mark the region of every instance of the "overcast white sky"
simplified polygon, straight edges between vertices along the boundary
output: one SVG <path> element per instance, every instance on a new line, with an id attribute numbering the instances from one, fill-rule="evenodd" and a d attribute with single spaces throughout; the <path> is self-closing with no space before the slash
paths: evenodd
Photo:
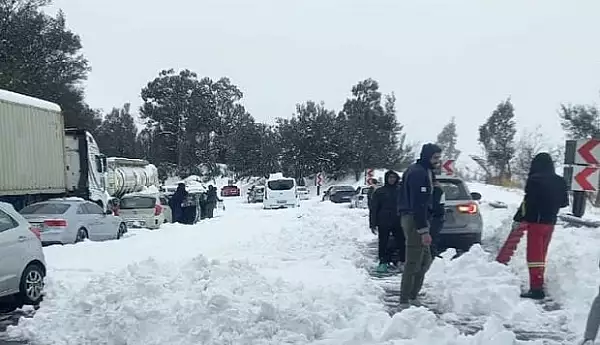
<path id="1" fill-rule="evenodd" d="M 453 115 L 457 120 L 460 148 L 466 153 L 478 152 L 477 139 L 478 129 L 499 102 L 511 95 L 520 128 L 533 128 L 540 123 L 549 139 L 558 142 L 564 139 L 556 113 L 561 102 L 596 103 L 600 89 L 599 0 L 559 0 L 455 0 L 437 1 L 415 0 L 296 0 L 236 0 L 105 0 L 101 1 L 55 0 L 52 9 L 63 8 L 69 27 L 81 36 L 85 53 L 93 69 L 87 82 L 87 99 L 91 106 L 106 110 L 130 101 L 136 109 L 141 103 L 140 90 L 164 68 L 189 69 L 214 79 L 227 75 L 245 93 L 244 104 L 258 121 L 273 122 L 275 118 L 291 116 L 296 103 L 308 100 L 324 101 L 328 107 L 339 110 L 355 82 L 370 77 L 378 80 L 383 93 L 395 92 L 398 100 L 399 121 L 404 124 L 410 141 L 432 141 Z"/>

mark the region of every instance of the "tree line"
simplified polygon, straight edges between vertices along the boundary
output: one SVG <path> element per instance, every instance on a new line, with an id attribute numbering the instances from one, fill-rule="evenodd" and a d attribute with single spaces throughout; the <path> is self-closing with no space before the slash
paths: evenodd
<path id="1" fill-rule="evenodd" d="M 395 95 L 382 93 L 376 80 L 366 79 L 349 88 L 350 94 L 340 110 L 329 109 L 324 103 L 310 100 L 297 104 L 291 117 L 283 116 L 271 124 L 260 123 L 242 106 L 243 92 L 226 77 L 216 80 L 200 76 L 189 70 L 164 69 L 141 89 L 142 104 L 138 112 L 144 123 L 143 128 L 136 126 L 130 103 L 114 108 L 106 114 L 89 106 L 85 101 L 83 84 L 91 67 L 81 52 L 81 38 L 66 27 L 65 15 L 61 12 L 53 17 L 41 10 L 52 0 L 0 0 L 0 88 L 47 100 L 59 104 L 63 110 L 66 126 L 89 130 L 96 137 L 102 151 L 109 156 L 144 158 L 157 165 L 162 177 L 196 174 L 206 176 L 220 175 L 224 163 L 235 177 L 264 176 L 277 171 L 299 178 L 308 177 L 317 172 L 324 172 L 334 177 L 353 174 L 358 180 L 366 168 L 392 168 L 401 170 L 413 161 L 418 147 L 408 142 L 397 112 Z M 515 108 L 509 98 L 499 103 L 479 128 L 479 139 L 483 155 L 474 158 L 481 164 L 487 182 L 502 183 L 525 177 L 532 157 L 542 150 L 550 151 L 558 158 L 561 150 L 544 141 L 539 129 L 524 133 L 516 139 Z M 600 112 L 597 107 L 585 105 L 562 105 L 559 114 L 564 129 L 572 138 L 595 137 L 600 136 Z M 453 117 L 436 138 L 448 159 L 457 159 L 461 153 L 457 148 L 457 125 Z M 475 177 L 475 172 L 461 170 L 464 177 Z"/>

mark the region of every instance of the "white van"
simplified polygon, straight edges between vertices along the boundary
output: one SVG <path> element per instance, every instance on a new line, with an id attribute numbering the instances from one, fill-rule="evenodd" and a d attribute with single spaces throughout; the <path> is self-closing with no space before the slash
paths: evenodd
<path id="1" fill-rule="evenodd" d="M 272 174 L 265 185 L 265 193 L 263 201 L 263 208 L 266 209 L 294 207 L 299 207 L 299 199 L 296 188 L 296 179 L 283 177 L 284 174 L 278 173 L 276 174 Z"/>

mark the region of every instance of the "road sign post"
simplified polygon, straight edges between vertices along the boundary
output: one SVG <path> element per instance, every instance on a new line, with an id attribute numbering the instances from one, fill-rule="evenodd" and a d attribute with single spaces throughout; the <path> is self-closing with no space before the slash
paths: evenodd
<path id="1" fill-rule="evenodd" d="M 441 167 L 442 173 L 449 176 L 453 176 L 455 174 L 455 170 L 454 166 L 455 160 L 447 160 L 443 162 Z"/>
<path id="2" fill-rule="evenodd" d="M 578 217 L 582 217 L 585 211 L 586 193 L 591 192 L 598 192 L 600 184 L 600 139 L 594 138 L 589 139 L 571 140 L 567 140 L 565 146 L 565 158 L 564 162 L 566 166 L 564 170 L 564 177 L 570 190 L 573 191 L 572 214 Z"/>
<path id="3" fill-rule="evenodd" d="M 322 172 L 318 173 L 317 173 L 315 177 L 315 184 L 317 188 L 317 196 L 321 195 L 320 194 L 320 188 L 323 184 L 324 181 L 323 174 Z"/>
<path id="4" fill-rule="evenodd" d="M 370 181 L 374 178 L 374 169 L 370 168 L 371 169 L 367 169 L 365 175 L 365 185 L 370 185 Z"/>

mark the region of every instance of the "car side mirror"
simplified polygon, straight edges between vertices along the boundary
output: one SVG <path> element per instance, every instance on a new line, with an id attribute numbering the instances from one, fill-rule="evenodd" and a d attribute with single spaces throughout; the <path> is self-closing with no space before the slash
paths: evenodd
<path id="1" fill-rule="evenodd" d="M 482 196 L 480 193 L 476 192 L 471 192 L 470 194 L 472 199 L 476 201 L 477 201 L 481 200 Z"/>
<path id="2" fill-rule="evenodd" d="M 113 214 L 112 210 L 108 209 L 110 210 L 107 210 L 103 213 L 106 215 L 112 215 Z"/>

